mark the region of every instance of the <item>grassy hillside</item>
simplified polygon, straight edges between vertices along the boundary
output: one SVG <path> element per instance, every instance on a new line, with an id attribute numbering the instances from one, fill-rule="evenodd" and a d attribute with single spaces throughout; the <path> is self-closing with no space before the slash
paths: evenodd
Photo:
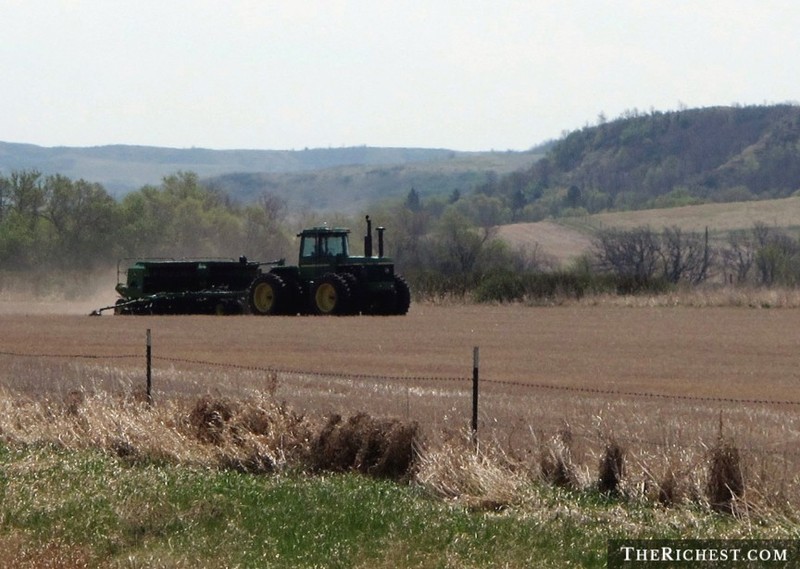
<path id="1" fill-rule="evenodd" d="M 707 227 L 714 232 L 727 232 L 740 229 L 751 229 L 755 223 L 763 223 L 769 226 L 780 228 L 791 228 L 800 225 L 800 197 L 743 202 L 716 203 L 661 209 L 597 214 L 584 218 L 589 226 L 628 228 L 645 225 L 657 228 L 676 226 L 688 231 L 702 231 Z M 574 219 L 564 222 L 568 224 L 582 224 Z"/>
<path id="2" fill-rule="evenodd" d="M 704 204 L 671 208 L 605 213 L 538 222 L 505 225 L 498 228 L 498 236 L 515 246 L 530 248 L 537 247 L 539 251 L 555 258 L 558 262 L 565 263 L 590 250 L 592 236 L 598 229 L 609 228 L 631 229 L 642 226 L 648 226 L 654 229 L 676 226 L 686 231 L 704 231 L 706 226 L 713 235 L 721 236 L 731 231 L 751 229 L 758 222 L 771 227 L 790 229 L 800 225 L 800 197 L 755 201 Z"/>

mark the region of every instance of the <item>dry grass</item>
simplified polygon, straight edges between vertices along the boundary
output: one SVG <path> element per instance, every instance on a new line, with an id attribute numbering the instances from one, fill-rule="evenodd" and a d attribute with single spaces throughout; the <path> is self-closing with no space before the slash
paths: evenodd
<path id="1" fill-rule="evenodd" d="M 275 402 L 266 395 L 239 401 L 205 395 L 193 402 L 179 400 L 162 403 L 153 407 L 136 397 L 115 396 L 105 393 L 69 392 L 64 400 L 26 398 L 3 391 L 0 395 L 0 433 L 7 444 L 17 445 L 52 444 L 71 450 L 98 449 L 129 462 L 165 462 L 173 464 L 229 469 L 257 474 L 289 469 L 306 469 L 348 471 L 353 470 L 379 477 L 397 479 L 407 478 L 413 466 L 418 426 L 398 421 L 383 421 L 361 413 L 347 421 L 348 429 L 338 429 L 331 434 L 330 422 L 312 421 Z M 353 456 L 343 460 L 340 448 L 343 444 L 353 448 Z"/>
<path id="2" fill-rule="evenodd" d="M 373 476 L 398 480 L 410 477 L 414 466 L 419 427 L 416 423 L 404 423 L 395 419 L 376 419 L 363 412 L 350 417 L 345 422 L 340 415 L 331 415 L 316 437 L 310 450 L 312 464 L 315 470 L 339 472 L 354 471 Z"/>
<path id="3" fill-rule="evenodd" d="M 300 464 L 319 470 L 350 469 L 379 475 L 409 460 L 410 440 L 423 439 L 416 480 L 435 494 L 487 509 L 524 505 L 529 498 L 525 486 L 539 479 L 577 491 L 603 491 L 623 499 L 667 506 L 698 505 L 709 509 L 722 501 L 715 488 L 728 488 L 728 511 L 738 516 L 793 516 L 800 503 L 800 457 L 795 449 L 800 433 L 797 405 L 730 401 L 734 399 L 800 401 L 796 375 L 796 344 L 789 333 L 800 324 L 798 310 L 662 305 L 631 308 L 599 302 L 597 306 L 576 305 L 559 308 L 416 306 L 408 318 L 145 318 L 45 316 L 5 316 L 0 339 L 8 350 L 109 355 L 142 352 L 140 359 L 96 360 L 2 356 L 0 426 L 5 440 L 23 444 L 47 441 L 69 448 L 99 448 L 128 461 L 156 461 L 267 473 Z M 480 454 L 468 450 L 471 345 L 481 345 Z M 154 408 L 142 403 L 144 328 L 152 327 L 155 341 Z M 719 444 L 721 414 L 727 440 L 734 440 L 741 486 L 712 450 Z M 185 358 L 255 367 L 251 368 L 190 364 Z"/>
<path id="4" fill-rule="evenodd" d="M 500 438 L 501 431 L 483 430 L 479 452 L 472 451 L 466 431 L 411 422 L 356 413 L 345 419 L 337 415 L 309 418 L 263 392 L 242 399 L 205 395 L 196 399 L 176 398 L 149 406 L 139 397 L 102 392 L 68 391 L 63 398 L 34 398 L 5 390 L 0 393 L 0 435 L 7 445 L 53 444 L 65 449 L 99 449 L 122 461 L 135 464 L 162 463 L 263 474 L 295 469 L 310 471 L 354 471 L 377 477 L 415 481 L 437 497 L 461 502 L 475 510 L 529 509 L 532 485 L 537 480 L 575 492 L 599 492 L 627 501 L 670 507 L 692 505 L 764 524 L 776 519 L 793 521 L 800 502 L 799 458 L 790 451 L 766 453 L 751 441 L 747 447 L 731 439 L 752 441 L 754 434 L 742 431 L 734 417 L 726 419 L 723 437 L 718 412 L 711 425 L 688 422 L 682 417 L 678 432 L 671 432 L 671 425 L 647 425 L 634 405 L 619 404 L 613 410 L 614 422 L 595 415 L 591 426 L 578 420 L 580 413 L 551 431 L 545 427 L 514 438 Z M 664 442 L 653 445 L 647 438 L 660 431 Z M 543 416 L 543 407 L 532 412 Z"/>
<path id="5" fill-rule="evenodd" d="M 621 483 L 625 477 L 625 451 L 617 442 L 612 440 L 606 443 L 605 450 L 599 464 L 599 473 L 598 488 L 601 492 L 609 494 L 617 494 L 620 488 Z"/>
<path id="6" fill-rule="evenodd" d="M 577 301 L 570 301 L 582 306 L 613 306 L 639 308 L 646 307 L 659 307 L 724 308 L 724 307 L 765 309 L 774 308 L 800 308 L 800 289 L 735 286 L 719 286 L 709 285 L 702 287 L 687 288 L 656 295 L 647 295 L 625 296 L 606 294 L 601 294 L 585 297 Z"/>
<path id="7" fill-rule="evenodd" d="M 578 469 L 573 459 L 573 435 L 571 430 L 567 427 L 559 430 L 548 442 L 541 451 L 540 466 L 542 478 L 547 482 L 558 486 L 579 489 L 581 486 Z"/>
<path id="8" fill-rule="evenodd" d="M 707 496 L 711 507 L 719 512 L 733 513 L 736 502 L 744 498 L 745 486 L 740 455 L 738 449 L 733 442 L 720 437 L 717 443 L 710 451 L 707 486 Z"/>
<path id="9" fill-rule="evenodd" d="M 530 485 L 532 472 L 526 466 L 516 462 L 496 447 L 486 452 L 473 452 L 464 444 L 457 441 L 450 441 L 445 444 L 428 450 L 422 454 L 417 479 L 431 494 L 444 499 L 463 501 L 473 508 L 498 510 L 513 504 L 518 504 L 525 493 L 525 487 Z"/>
<path id="10" fill-rule="evenodd" d="M 752 228 L 755 223 L 759 222 L 776 227 L 795 227 L 800 214 L 800 197 L 742 202 L 712 203 L 672 208 L 625 212 L 606 213 L 589 216 L 581 221 L 596 227 L 616 227 L 626 229 L 648 225 L 656 229 L 677 226 L 687 231 L 703 231 L 707 226 L 711 231 L 719 232 Z"/>
<path id="11" fill-rule="evenodd" d="M 245 399 L 206 395 L 193 399 L 183 397 L 149 406 L 140 397 L 102 392 L 69 391 L 61 398 L 36 398 L 6 391 L 0 392 L 0 435 L 8 445 L 54 444 L 67 449 L 98 449 L 132 464 L 158 462 L 207 468 L 230 469 L 257 474 L 297 468 L 312 471 L 353 471 L 406 481 L 410 476 L 436 496 L 464 501 L 471 508 L 495 510 L 523 506 L 529 498 L 528 485 L 537 480 L 581 492 L 590 490 L 671 507 L 692 504 L 739 516 L 767 518 L 776 515 L 792 517 L 800 501 L 798 458 L 792 450 L 771 452 L 754 441 L 761 433 L 742 430 L 740 426 L 756 417 L 751 412 L 744 421 L 730 415 L 725 421 L 725 437 L 720 435 L 719 412 L 708 409 L 708 421 L 683 417 L 672 429 L 645 421 L 634 405 L 619 404 L 604 411 L 614 416 L 612 420 L 595 413 L 590 424 L 580 419 L 588 405 L 569 416 L 561 406 L 560 423 L 505 437 L 506 429 L 482 429 L 480 451 L 472 451 L 467 433 L 447 424 L 384 419 L 358 412 L 345 419 L 338 415 L 307 417 L 266 393 L 252 393 Z M 770 437 L 776 435 L 768 414 L 755 419 Z M 748 445 L 731 442 L 731 433 Z"/>
<path id="12" fill-rule="evenodd" d="M 749 230 L 757 223 L 763 223 L 770 227 L 785 228 L 796 227 L 800 218 L 800 198 L 793 197 L 781 199 L 743 202 L 715 203 L 672 208 L 596 214 L 575 218 L 563 218 L 556 221 L 544 221 L 532 223 L 521 223 L 499 226 L 497 235 L 515 247 L 535 248 L 538 253 L 553 257 L 563 265 L 591 250 L 592 236 L 597 229 L 608 228 L 631 229 L 644 226 L 648 226 L 656 230 L 676 226 L 686 231 L 701 232 L 708 228 L 712 233 L 721 234 L 736 230 Z"/>

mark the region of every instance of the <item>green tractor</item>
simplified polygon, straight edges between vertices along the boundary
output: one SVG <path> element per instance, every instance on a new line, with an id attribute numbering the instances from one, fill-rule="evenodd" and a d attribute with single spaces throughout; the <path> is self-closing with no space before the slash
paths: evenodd
<path id="1" fill-rule="evenodd" d="M 306 229 L 297 235 L 300 239 L 298 266 L 277 265 L 255 279 L 248 289 L 247 303 L 251 313 L 261 315 L 308 313 L 326 315 L 372 314 L 385 315 L 402 315 L 407 313 L 411 299 L 409 287 L 404 278 L 395 273 L 393 260 L 384 256 L 384 227 L 377 227 L 378 241 L 377 256 L 373 256 L 372 222 L 366 215 L 367 232 L 364 238 L 364 256 L 352 256 L 349 249 L 349 229 L 323 226 Z"/>
<path id="2" fill-rule="evenodd" d="M 350 256 L 348 229 L 323 226 L 306 229 L 299 233 L 300 241 L 299 261 L 297 266 L 287 266 L 283 259 L 264 263 L 248 261 L 244 256 L 237 260 L 201 259 L 161 259 L 137 260 L 127 268 L 125 282 L 118 282 L 116 288 L 120 297 L 116 304 L 93 311 L 96 316 L 109 309 L 120 315 L 155 314 L 237 314 L 247 311 L 259 315 L 291 315 L 300 314 L 345 315 L 361 314 L 404 315 L 410 307 L 410 292 L 407 282 L 395 272 L 392 260 L 384 256 L 384 227 L 378 227 L 378 255 L 373 257 L 371 221 L 367 215 L 367 233 L 364 239 L 364 256 Z M 263 269 L 265 265 L 272 265 L 267 273 Z M 118 265 L 118 281 L 122 271 Z"/>

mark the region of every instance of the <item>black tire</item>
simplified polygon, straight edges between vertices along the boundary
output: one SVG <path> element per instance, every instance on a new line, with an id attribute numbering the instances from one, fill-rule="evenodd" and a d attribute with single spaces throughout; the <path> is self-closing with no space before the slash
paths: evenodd
<path id="1" fill-rule="evenodd" d="M 406 315 L 409 309 L 411 302 L 411 297 L 410 288 L 406 280 L 401 276 L 396 274 L 394 277 L 395 285 L 394 306 L 392 314 L 399 315 Z"/>
<path id="2" fill-rule="evenodd" d="M 273 315 L 286 313 L 289 308 L 289 301 L 286 283 L 278 276 L 271 273 L 267 273 L 256 278 L 251 284 L 247 294 L 248 308 L 252 314 L 261 315 Z"/>
<path id="3" fill-rule="evenodd" d="M 351 295 L 349 286 L 347 282 L 341 275 L 333 273 L 327 273 L 316 283 L 312 291 L 311 304 L 312 311 L 316 314 L 321 315 L 343 315 L 348 313 L 350 309 L 351 299 Z"/>

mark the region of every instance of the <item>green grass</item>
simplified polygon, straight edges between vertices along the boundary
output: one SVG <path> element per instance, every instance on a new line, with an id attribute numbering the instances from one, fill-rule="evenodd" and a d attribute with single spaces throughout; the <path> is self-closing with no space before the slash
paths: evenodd
<path id="1" fill-rule="evenodd" d="M 623 502 L 590 492 L 572 492 L 532 482 L 516 506 L 500 511 L 477 509 L 426 495 L 419 486 L 398 484 L 354 475 L 306 476 L 302 474 L 256 476 L 237 472 L 159 464 L 131 464 L 95 451 L 65 451 L 48 445 L 23 448 L 0 448 L 0 566 L 128 567 L 603 567 L 607 539 L 615 537 L 798 537 L 798 529 L 780 524 L 758 526 L 693 508 L 659 509 L 650 504 Z"/>

